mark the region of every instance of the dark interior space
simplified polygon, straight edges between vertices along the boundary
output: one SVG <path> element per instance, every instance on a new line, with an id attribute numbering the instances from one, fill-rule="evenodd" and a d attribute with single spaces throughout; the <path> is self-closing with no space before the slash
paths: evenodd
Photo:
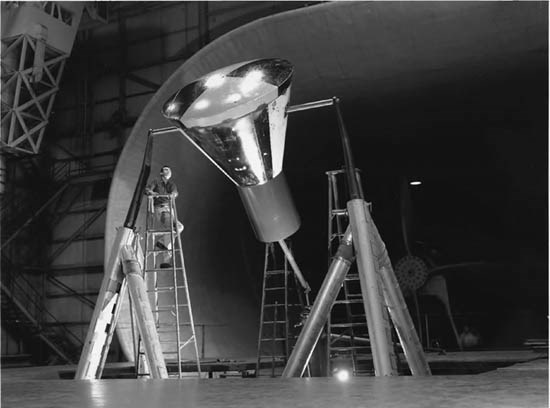
<path id="1" fill-rule="evenodd" d="M 403 80 L 408 89 L 388 96 L 362 95 L 342 99 L 343 116 L 351 139 L 357 167 L 361 169 L 366 199 L 373 204 L 373 215 L 394 263 L 405 254 L 400 210 L 402 181 L 421 180 L 420 186 L 408 186 L 411 200 L 409 220 L 414 253 L 431 256 L 437 265 L 482 261 L 484 265 L 446 270 L 451 301 L 458 315 L 456 324 L 462 325 L 471 319 L 484 334 L 486 347 L 519 346 L 524 337 L 546 336 L 548 234 L 547 179 L 548 139 L 548 99 L 547 50 L 541 50 L 506 61 L 486 71 L 465 67 L 443 79 L 429 72 L 422 73 L 415 88 L 411 78 L 394 78 L 397 85 Z M 302 227 L 295 237 L 296 256 L 312 281 L 320 284 L 327 264 L 322 255 L 327 243 L 327 180 L 324 172 L 343 167 L 342 150 L 334 108 L 327 108 L 291 114 L 288 123 L 285 169 L 302 218 Z"/>

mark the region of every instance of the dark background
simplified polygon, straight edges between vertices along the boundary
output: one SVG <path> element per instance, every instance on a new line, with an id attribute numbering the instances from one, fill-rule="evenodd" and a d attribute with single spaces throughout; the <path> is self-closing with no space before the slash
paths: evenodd
<path id="1" fill-rule="evenodd" d="M 416 255 L 430 255 L 437 265 L 474 261 L 486 261 L 486 266 L 453 269 L 445 272 L 453 310 L 460 331 L 464 324 L 471 324 L 479 330 L 486 346 L 518 345 L 527 337 L 547 337 L 548 253 L 548 89 L 547 50 L 542 50 L 497 71 L 483 70 L 441 82 L 422 92 L 405 92 L 381 99 L 367 94 L 342 100 L 343 115 L 350 136 L 357 167 L 363 171 L 363 185 L 367 201 L 373 202 L 373 216 L 394 263 L 406 253 L 402 235 L 400 209 L 400 185 L 405 180 L 420 179 L 423 185 L 410 188 L 412 207 L 412 252 Z M 326 171 L 340 168 L 344 164 L 334 108 L 327 107 L 316 110 L 294 113 L 289 116 L 284 168 L 302 220 L 302 228 L 293 238 L 296 259 L 314 287 L 319 287 L 327 268 L 327 259 L 318 255 L 326 253 L 328 204 Z M 423 311 L 441 315 L 440 305 L 426 298 L 423 302 Z M 444 318 L 440 332 L 444 339 L 450 334 Z"/>

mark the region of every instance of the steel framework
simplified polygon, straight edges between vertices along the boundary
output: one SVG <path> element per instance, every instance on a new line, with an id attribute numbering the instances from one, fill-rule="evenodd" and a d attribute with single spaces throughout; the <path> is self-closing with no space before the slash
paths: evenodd
<path id="1" fill-rule="evenodd" d="M 39 40 L 26 34 L 2 40 L 2 51 L 1 55 L 2 65 L 2 114 L 1 123 L 2 129 L 0 149 L 14 153 L 24 153 L 37 154 L 39 150 L 59 86 L 66 60 L 69 54 L 61 52 Z M 42 63 L 38 66 L 34 63 L 40 53 L 44 57 Z"/>

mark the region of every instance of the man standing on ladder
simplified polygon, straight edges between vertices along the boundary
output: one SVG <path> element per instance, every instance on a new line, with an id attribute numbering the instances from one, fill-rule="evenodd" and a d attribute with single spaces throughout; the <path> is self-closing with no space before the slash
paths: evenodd
<path id="1" fill-rule="evenodd" d="M 174 217 L 173 211 L 169 200 L 174 199 L 178 196 L 178 192 L 176 184 L 171 180 L 172 174 L 171 168 L 165 164 L 160 171 L 160 178 L 156 178 L 149 184 L 145 187 L 145 194 L 152 196 L 156 196 L 153 201 L 154 205 L 154 211 L 157 222 L 162 228 L 169 228 L 171 218 L 174 218 L 174 226 L 176 227 L 178 236 L 183 231 L 184 227 L 182 223 Z M 155 245 L 159 250 L 171 250 L 171 244 L 170 236 L 159 236 Z M 163 262 L 160 267 L 169 267 L 172 265 L 167 262 Z M 169 199 L 168 195 L 172 196 Z"/>

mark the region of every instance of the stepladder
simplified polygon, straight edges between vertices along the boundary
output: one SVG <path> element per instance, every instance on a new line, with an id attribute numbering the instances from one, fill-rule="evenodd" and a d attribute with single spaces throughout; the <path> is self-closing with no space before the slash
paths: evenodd
<path id="1" fill-rule="evenodd" d="M 356 263 L 368 330 L 368 340 L 371 351 L 373 372 L 375 376 L 393 376 L 399 374 L 399 367 L 394 338 L 397 336 L 412 375 L 429 376 L 431 372 L 394 272 L 388 252 L 373 219 L 371 206 L 365 201 L 363 193 L 359 190 L 352 165 L 350 170 L 346 169 L 346 176 L 350 184 L 349 193 L 350 197 L 346 204 L 349 220 L 349 224 L 340 240 L 338 250 L 333 257 L 326 275 L 313 304 L 285 368 L 282 374 L 284 378 L 298 377 L 302 376 L 323 331 L 326 327 L 328 316 L 349 271 L 351 266 Z M 329 223 L 333 220 L 331 211 L 329 213 Z"/>
<path id="2" fill-rule="evenodd" d="M 277 244 L 268 242 L 265 247 L 265 252 L 262 291 L 262 298 L 257 351 L 256 376 L 268 376 L 275 377 L 281 374 L 300 331 L 303 320 L 307 315 L 309 306 L 309 299 L 307 295 L 302 289 L 295 275 L 290 267 L 288 260 Z M 290 241 L 286 240 L 287 246 L 291 248 Z"/>
<path id="3" fill-rule="evenodd" d="M 328 317 L 326 329 L 327 337 L 326 357 L 327 363 L 327 377 L 335 372 L 344 369 L 349 371 L 355 376 L 372 374 L 371 357 L 371 351 L 366 316 L 356 263 L 353 263 L 332 306 L 331 311 Z M 339 190 L 339 186 L 346 182 L 344 170 L 326 171 L 328 182 L 328 263 L 330 263 L 340 244 L 346 228 L 349 223 L 349 217 L 346 205 L 348 198 L 346 193 L 347 189 Z M 359 188 L 362 188 L 360 171 L 356 168 L 355 172 Z"/>
<path id="4" fill-rule="evenodd" d="M 155 320 L 156 326 L 167 368 L 170 375 L 180 378 L 190 375 L 196 375 L 201 376 L 200 358 L 191 301 L 189 283 L 184 258 L 181 234 L 183 230 L 183 226 L 178 219 L 175 198 L 169 195 L 148 196 L 144 243 L 144 266 L 143 271 L 148 294 Z M 148 377 L 148 368 L 143 357 L 143 345 L 139 338 L 135 343 L 136 360 L 136 372 L 139 377 Z"/>

